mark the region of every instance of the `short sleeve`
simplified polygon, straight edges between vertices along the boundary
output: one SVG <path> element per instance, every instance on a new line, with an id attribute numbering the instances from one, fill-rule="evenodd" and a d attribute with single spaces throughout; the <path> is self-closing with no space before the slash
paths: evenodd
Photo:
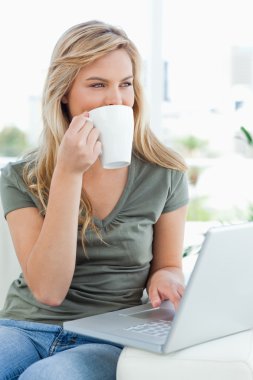
<path id="1" fill-rule="evenodd" d="M 33 200 L 24 186 L 21 182 L 21 178 L 16 172 L 11 163 L 10 163 L 1 170 L 0 183 L 0 188 L 2 205 L 4 212 L 5 218 L 8 213 L 17 209 L 29 207 L 37 207 Z"/>
<path id="2" fill-rule="evenodd" d="M 187 175 L 185 172 L 181 172 L 177 170 L 173 170 L 171 173 L 171 185 L 169 189 L 167 199 L 163 210 L 162 213 L 164 213 L 176 210 L 176 209 L 188 204 L 189 200 L 189 196 L 188 185 Z"/>

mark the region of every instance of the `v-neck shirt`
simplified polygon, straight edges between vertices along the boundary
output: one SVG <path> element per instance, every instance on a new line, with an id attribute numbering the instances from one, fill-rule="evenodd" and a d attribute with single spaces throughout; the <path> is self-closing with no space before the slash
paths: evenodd
<path id="1" fill-rule="evenodd" d="M 121 197 L 109 215 L 102 220 L 95 217 L 93 219 L 102 237 L 103 242 L 91 228 L 86 229 L 86 256 L 83 251 L 81 239 L 81 229 L 78 230 L 76 265 L 71 285 L 65 299 L 61 305 L 53 307 L 40 303 L 35 299 L 27 285 L 22 273 L 10 286 L 4 307 L 0 313 L 0 317 L 57 324 L 61 324 L 65 321 L 133 306 L 140 304 L 143 291 L 147 280 L 152 258 L 153 228 L 161 214 L 173 211 L 187 204 L 189 200 L 188 191 L 187 174 L 180 171 L 166 168 L 146 162 L 133 155 L 129 168 L 127 181 Z M 22 175 L 25 160 L 9 163 L 2 171 L 1 180 L 1 191 L 2 203 L 5 215 L 14 210 L 26 207 L 37 207 L 41 212 L 42 208 L 39 200 L 32 194 L 25 184 Z"/>
<path id="2" fill-rule="evenodd" d="M 95 225 L 99 228 L 105 228 L 114 218 L 120 210 L 122 206 L 123 206 L 133 182 L 134 178 L 135 170 L 135 164 L 133 164 L 129 166 L 128 170 L 126 183 L 119 199 L 112 210 L 111 211 L 106 217 L 102 219 L 95 216 L 93 217 L 93 221 Z M 132 162 L 136 161 L 135 160 L 135 157 L 133 155 Z"/>

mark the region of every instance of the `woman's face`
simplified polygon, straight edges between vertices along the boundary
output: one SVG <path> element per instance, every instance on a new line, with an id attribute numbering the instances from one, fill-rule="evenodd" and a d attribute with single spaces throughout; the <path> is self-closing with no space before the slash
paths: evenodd
<path id="1" fill-rule="evenodd" d="M 62 102 L 67 104 L 69 112 L 72 117 L 95 108 L 108 105 L 125 105 L 133 108 L 134 102 L 133 75 L 132 62 L 127 52 L 123 49 L 118 49 L 107 54 L 81 69 L 73 83 L 71 88 L 67 95 L 63 97 Z"/>

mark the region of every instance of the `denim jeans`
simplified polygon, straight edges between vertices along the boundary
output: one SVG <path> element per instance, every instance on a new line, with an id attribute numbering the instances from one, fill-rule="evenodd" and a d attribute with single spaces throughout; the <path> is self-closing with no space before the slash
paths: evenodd
<path id="1" fill-rule="evenodd" d="M 96 339 L 91 338 L 64 330 L 61 326 L 48 324 L 2 319 L 0 319 L 0 380 L 82 380 L 115 380 L 117 363 L 122 347 Z"/>

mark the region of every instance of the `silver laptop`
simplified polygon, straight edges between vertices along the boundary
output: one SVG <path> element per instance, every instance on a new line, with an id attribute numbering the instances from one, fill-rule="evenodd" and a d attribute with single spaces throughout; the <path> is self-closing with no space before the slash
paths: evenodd
<path id="1" fill-rule="evenodd" d="M 158 308 L 152 308 L 150 303 L 117 311 L 106 313 L 63 323 L 65 329 L 92 337 L 127 346 L 139 348 L 153 352 L 162 353 L 169 353 L 201 343 L 249 329 L 253 327 L 253 222 L 234 225 L 214 227 L 207 232 L 195 266 L 189 280 L 183 297 L 176 314 L 171 303 L 167 300 Z"/>

